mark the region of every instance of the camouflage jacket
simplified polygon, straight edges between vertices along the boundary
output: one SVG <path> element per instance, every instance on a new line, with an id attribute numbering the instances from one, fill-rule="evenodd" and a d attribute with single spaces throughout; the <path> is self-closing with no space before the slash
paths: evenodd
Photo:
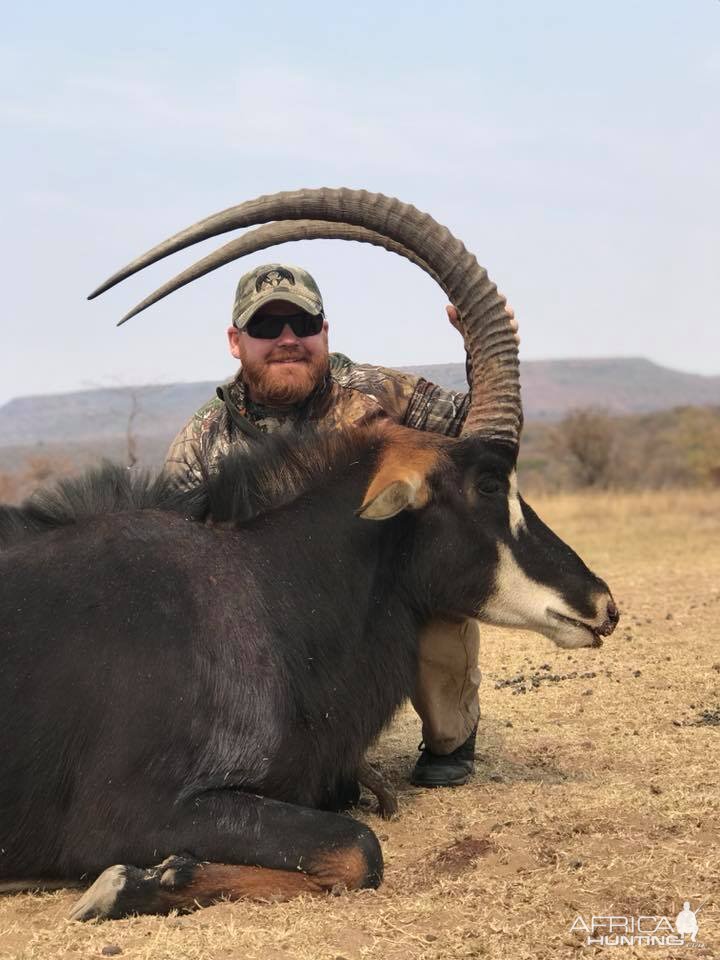
<path id="1" fill-rule="evenodd" d="M 422 378 L 381 367 L 354 363 L 341 353 L 331 353 L 329 376 L 303 405 L 286 414 L 255 405 L 247 398 L 240 372 L 231 382 L 218 387 L 217 394 L 191 417 L 170 446 L 164 468 L 174 475 L 179 487 L 188 488 L 202 481 L 203 469 L 212 470 L 216 462 L 232 448 L 250 445 L 254 439 L 285 426 L 290 428 L 310 422 L 328 428 L 349 424 L 365 424 L 380 418 L 387 418 L 402 425 L 454 437 L 460 433 L 469 405 L 469 394 L 444 389 Z"/>

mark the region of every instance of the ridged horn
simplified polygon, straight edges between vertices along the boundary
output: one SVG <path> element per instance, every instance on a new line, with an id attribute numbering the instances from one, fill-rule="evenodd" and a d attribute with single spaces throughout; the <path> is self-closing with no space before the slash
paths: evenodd
<path id="1" fill-rule="evenodd" d="M 166 240 L 116 273 L 90 295 L 96 296 L 148 265 L 192 244 L 231 230 L 276 220 L 317 220 L 361 226 L 398 243 L 428 265 L 462 317 L 466 345 L 472 361 L 472 403 L 463 432 L 480 434 L 484 437 L 518 446 L 522 418 L 519 385 L 517 343 L 505 307 L 505 301 L 473 255 L 444 227 L 414 207 L 383 195 L 354 190 L 321 188 L 313 190 L 299 190 L 263 196 L 212 215 Z"/>
<path id="2" fill-rule="evenodd" d="M 406 247 L 376 232 L 357 225 L 311 220 L 293 221 L 277 221 L 249 231 L 198 261 L 168 281 L 144 299 L 118 321 L 118 327 L 130 319 L 183 286 L 229 263 L 254 252 L 287 242 L 308 239 L 338 239 L 368 243 L 380 247 L 404 257 L 428 273 L 439 284 L 440 279 L 433 269 Z"/>

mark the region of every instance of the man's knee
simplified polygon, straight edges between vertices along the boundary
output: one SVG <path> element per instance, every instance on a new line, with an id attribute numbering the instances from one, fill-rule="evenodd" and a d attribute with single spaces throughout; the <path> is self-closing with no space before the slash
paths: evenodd
<path id="1" fill-rule="evenodd" d="M 418 637 L 419 663 L 420 668 L 438 670 L 453 676 L 463 676 L 470 670 L 477 669 L 480 641 L 479 623 L 475 620 L 457 621 L 433 620 L 422 629 Z"/>
<path id="2" fill-rule="evenodd" d="M 420 638 L 420 656 L 416 688 L 413 703 L 423 722 L 423 738 L 430 749 L 437 754 L 448 754 L 465 742 L 477 725 L 479 714 L 478 689 L 481 677 L 478 665 L 479 643 L 479 626 L 476 620 L 460 622 L 433 621 L 423 632 Z"/>

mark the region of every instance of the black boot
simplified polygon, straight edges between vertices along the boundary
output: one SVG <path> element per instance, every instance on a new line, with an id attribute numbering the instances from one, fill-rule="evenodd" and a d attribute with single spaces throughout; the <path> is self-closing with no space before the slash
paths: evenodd
<path id="1" fill-rule="evenodd" d="M 443 755 L 433 753 L 421 743 L 421 754 L 412 772 L 410 780 L 413 785 L 429 788 L 436 787 L 458 786 L 466 783 L 474 771 L 475 746 L 477 731 L 477 725 L 466 741 L 449 754 Z"/>

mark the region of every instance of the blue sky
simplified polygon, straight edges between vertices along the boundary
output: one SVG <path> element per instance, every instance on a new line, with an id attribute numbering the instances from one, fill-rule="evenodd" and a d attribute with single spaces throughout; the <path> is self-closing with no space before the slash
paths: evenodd
<path id="1" fill-rule="evenodd" d="M 718 227 L 720 219 L 720 3 L 715 0 L 575 2 L 371 3 L 347 9 L 323 2 L 258 4 L 242 3 L 38 3 L 5 10 L 0 48 L 0 118 L 2 142 L 4 304 L 0 322 L 0 404 L 14 396 L 104 385 L 219 378 L 233 371 L 224 336 L 237 276 L 253 264 L 276 258 L 308 267 L 322 286 L 332 330 L 332 346 L 359 360 L 397 364 L 461 360 L 462 343 L 443 318 L 443 294 L 416 268 L 382 251 L 322 240 L 290 245 L 227 267 L 185 289 L 117 330 L 114 321 L 145 294 L 218 241 L 167 260 L 89 304 L 84 298 L 106 275 L 154 243 L 208 213 L 265 192 L 324 184 L 382 190 L 429 211 L 461 237 L 516 307 L 525 359 L 576 356 L 644 355 L 662 364 L 700 373 L 720 374 Z"/>

